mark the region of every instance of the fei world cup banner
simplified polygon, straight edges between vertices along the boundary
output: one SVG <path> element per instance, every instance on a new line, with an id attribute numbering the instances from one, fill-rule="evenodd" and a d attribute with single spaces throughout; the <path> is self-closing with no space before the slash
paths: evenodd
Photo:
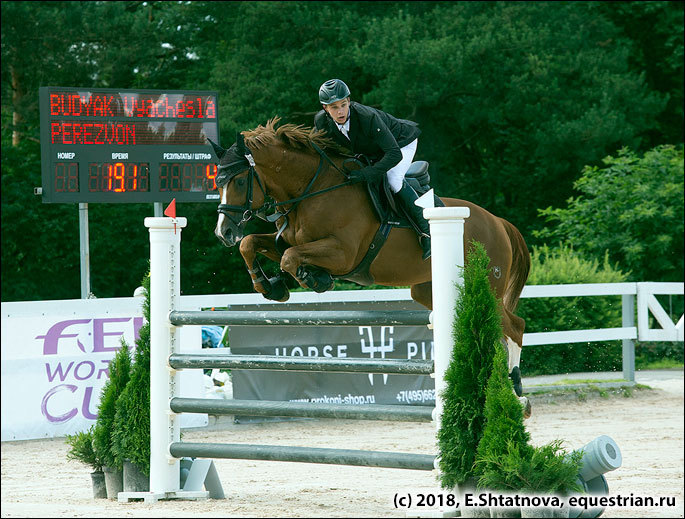
<path id="1" fill-rule="evenodd" d="M 138 332 L 143 324 L 142 297 L 122 298 L 2 303 L 1 352 L 1 441 L 60 437 L 86 430 L 96 422 L 101 391 L 109 375 L 108 366 L 124 338 L 133 356 Z M 183 396 L 204 397 L 204 389 L 201 370 L 181 371 L 181 391 Z M 201 327 L 186 327 L 181 329 L 181 351 L 198 351 L 201 347 Z M 182 427 L 207 425 L 207 415 L 186 415 L 181 416 Z"/>
<path id="2" fill-rule="evenodd" d="M 274 355 L 286 357 L 319 357 L 433 360 L 433 333 L 425 326 L 272 326 L 229 326 L 228 337 L 232 353 L 244 355 Z M 435 381 L 427 375 L 378 374 L 249 370 L 232 370 L 233 394 L 235 399 L 325 403 L 355 405 L 388 404 L 435 406 Z M 426 310 L 412 301 L 385 301 L 381 304 L 369 302 L 351 303 L 288 304 L 288 310 L 305 310 L 309 311 L 338 310 L 354 311 L 365 310 Z M 257 307 L 232 305 L 229 310 L 282 310 L 283 306 L 261 304 Z M 235 417 L 238 422 L 252 421 L 250 417 Z"/>

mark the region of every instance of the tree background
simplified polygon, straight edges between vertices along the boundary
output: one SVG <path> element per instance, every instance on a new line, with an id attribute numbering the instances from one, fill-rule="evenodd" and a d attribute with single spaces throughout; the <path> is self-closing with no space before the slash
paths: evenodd
<path id="1" fill-rule="evenodd" d="M 41 184 L 38 91 L 41 86 L 218 90 L 220 98 L 219 117 L 223 146 L 231 145 L 237 131 L 253 128 L 278 114 L 286 121 L 311 125 L 318 109 L 318 86 L 334 76 L 349 83 L 353 99 L 418 122 L 422 130 L 416 159 L 429 161 L 432 184 L 440 195 L 468 199 L 517 225 L 530 247 L 545 243 L 545 230 L 555 225 L 539 211 L 562 206 L 581 193 L 575 184 L 586 168 L 604 168 L 603 159 L 625 148 L 641 156 L 659 145 L 683 146 L 683 2 L 36 2 L 5 2 L 1 3 L 2 245 L 2 301 L 67 299 L 80 297 L 78 204 L 44 204 L 32 191 Z M 148 238 L 142 219 L 153 214 L 152 204 L 89 204 L 92 292 L 98 297 L 130 297 L 147 270 Z M 252 288 L 237 249 L 225 249 L 213 235 L 216 215 L 214 204 L 178 204 L 178 214 L 189 217 L 182 249 L 182 293 L 191 294 L 250 292 Z M 631 272 L 631 281 L 659 281 L 647 271 Z M 664 254 L 682 258 L 682 235 Z M 599 243 L 590 253 L 603 258 L 606 247 Z M 673 198 L 657 198 L 667 211 Z M 598 211 L 598 220 L 616 217 Z M 622 256 L 609 257 L 621 266 Z"/>

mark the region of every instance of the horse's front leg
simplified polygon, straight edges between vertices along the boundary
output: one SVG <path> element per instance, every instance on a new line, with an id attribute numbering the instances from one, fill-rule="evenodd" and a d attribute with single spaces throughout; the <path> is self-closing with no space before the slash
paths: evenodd
<path id="1" fill-rule="evenodd" d="M 284 253 L 281 259 L 281 270 L 290 273 L 302 287 L 311 289 L 318 293 L 333 289 L 334 282 L 330 272 L 338 272 L 343 273 L 351 271 L 353 267 L 354 257 L 350 253 L 337 238 L 333 237 L 323 239 L 288 248 Z"/>
<path id="2" fill-rule="evenodd" d="M 278 263 L 281 259 L 281 255 L 277 249 L 275 240 L 276 234 L 254 234 L 246 236 L 241 240 L 240 247 L 240 251 L 252 280 L 254 289 L 268 299 L 283 302 L 289 300 L 289 292 L 285 283 L 279 275 L 268 279 L 257 259 L 257 253 L 261 254 L 273 261 Z"/>

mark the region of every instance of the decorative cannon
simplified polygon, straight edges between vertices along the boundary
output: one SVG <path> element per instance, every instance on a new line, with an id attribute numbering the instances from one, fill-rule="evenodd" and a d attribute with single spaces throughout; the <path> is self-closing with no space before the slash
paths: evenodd
<path id="1" fill-rule="evenodd" d="M 620 467 L 622 463 L 622 456 L 619 448 L 613 439 L 603 434 L 587 444 L 579 450 L 583 452 L 582 465 L 578 475 L 578 482 L 586 494 L 599 496 L 608 495 L 609 491 L 608 484 L 604 474 Z M 569 518 L 598 518 L 603 512 L 606 507 L 594 507 L 586 509 L 576 507 L 572 507 L 569 514 Z"/>

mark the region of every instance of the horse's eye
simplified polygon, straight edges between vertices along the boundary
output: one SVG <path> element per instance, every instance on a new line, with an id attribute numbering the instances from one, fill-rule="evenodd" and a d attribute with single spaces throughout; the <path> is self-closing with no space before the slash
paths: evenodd
<path id="1" fill-rule="evenodd" d="M 243 187 L 245 184 L 245 179 L 243 178 L 239 178 L 241 179 L 237 179 L 236 182 L 239 187 Z"/>

